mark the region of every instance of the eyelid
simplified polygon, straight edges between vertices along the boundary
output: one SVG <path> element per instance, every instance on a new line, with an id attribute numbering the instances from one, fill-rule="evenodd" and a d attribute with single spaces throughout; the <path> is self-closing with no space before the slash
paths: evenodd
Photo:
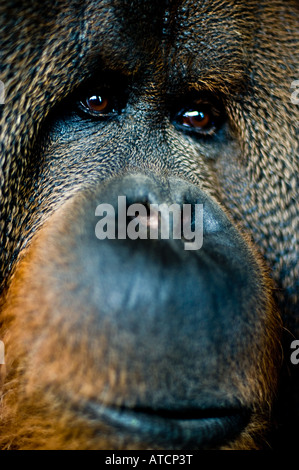
<path id="1" fill-rule="evenodd" d="M 89 92 L 91 93 L 86 93 L 83 99 L 79 99 L 78 98 L 76 107 L 87 116 L 101 120 L 102 119 L 107 119 L 107 118 L 115 116 L 119 114 L 119 111 L 115 105 L 115 102 L 112 98 L 110 103 L 109 101 L 110 99 L 108 95 L 105 95 L 105 98 L 107 97 L 109 105 L 108 104 L 107 110 L 99 111 L 94 111 L 91 109 L 86 105 L 86 101 L 91 97 L 95 95 L 103 95 L 104 97 L 104 92 Z"/>
<path id="2" fill-rule="evenodd" d="M 175 114 L 172 119 L 174 124 L 177 129 L 185 134 L 196 137 L 206 137 L 208 138 L 213 136 L 217 132 L 220 122 L 218 116 L 220 117 L 221 113 L 215 113 L 212 106 L 203 105 L 197 102 L 185 107 Z M 203 127 L 194 125 L 192 125 L 192 118 L 196 119 L 202 112 L 204 116 L 208 115 L 209 119 L 208 123 L 203 125 Z M 183 121 L 187 118 L 188 120 L 190 117 L 190 126 Z"/>

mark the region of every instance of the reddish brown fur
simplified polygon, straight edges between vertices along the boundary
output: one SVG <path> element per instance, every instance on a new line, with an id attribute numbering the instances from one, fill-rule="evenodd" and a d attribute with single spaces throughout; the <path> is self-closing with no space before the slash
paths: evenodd
<path id="1" fill-rule="evenodd" d="M 5 342 L 6 366 L 0 366 L 1 404 L 0 445 L 1 449 L 103 449 L 112 444 L 108 437 L 97 439 L 92 427 L 70 407 L 84 398 L 92 398 L 108 384 L 120 392 L 119 402 L 129 391 L 126 374 L 112 364 L 107 377 L 98 373 L 98 360 L 106 360 L 107 343 L 90 350 L 88 332 L 92 319 L 78 332 L 74 330 L 74 323 L 50 313 L 56 301 L 56 292 L 48 290 L 47 263 L 49 259 L 59 268 L 60 263 L 68 263 L 71 252 L 58 251 L 57 226 L 64 238 L 68 229 L 65 202 L 87 185 L 86 181 L 98 182 L 99 172 L 95 149 L 78 166 L 70 143 L 67 166 L 60 158 L 64 149 L 55 155 L 55 141 L 40 156 L 38 136 L 47 116 L 56 100 L 61 100 L 82 82 L 98 57 L 99 44 L 107 44 L 102 58 L 112 71 L 118 71 L 122 57 L 128 58 L 120 73 L 134 77 L 143 61 L 143 48 L 155 49 L 156 45 L 139 40 L 140 49 L 127 47 L 126 38 L 134 39 L 139 30 L 133 10 L 127 34 L 116 23 L 112 32 L 113 8 L 105 10 L 105 4 L 58 1 L 53 7 L 36 1 L 22 7 L 10 0 L 0 7 L 0 23 L 4 70 L 3 77 L 7 97 L 1 121 L 0 195 L 1 207 L 0 230 L 0 250 L 2 298 L 0 339 Z M 260 313 L 267 317 L 263 347 L 257 363 L 249 358 L 240 358 L 240 365 L 230 356 L 232 375 L 226 379 L 237 387 L 244 404 L 253 396 L 254 412 L 249 424 L 240 436 L 223 448 L 254 449 L 265 445 L 265 436 L 272 423 L 272 409 L 277 397 L 282 361 L 289 361 L 289 340 L 283 353 L 281 343 L 281 316 L 285 329 L 290 329 L 292 340 L 298 333 L 298 247 L 296 243 L 298 215 L 298 142 L 296 124 L 299 109 L 290 104 L 290 83 L 297 78 L 298 52 L 298 4 L 296 0 L 266 2 L 217 0 L 205 2 L 199 19 L 194 13 L 200 2 L 188 2 L 194 27 L 202 22 L 201 52 L 211 63 L 197 84 L 199 89 L 219 90 L 225 95 L 227 111 L 234 134 L 235 152 L 225 152 L 218 161 L 206 160 L 188 143 L 182 144 L 169 128 L 163 144 L 149 141 L 146 126 L 131 136 L 135 149 L 142 140 L 170 154 L 180 147 L 181 157 L 175 164 L 174 174 L 197 184 L 221 204 L 238 227 L 257 265 L 264 294 L 264 305 L 259 305 Z M 224 54 L 232 36 L 244 40 L 235 52 L 237 59 L 229 57 L 219 72 L 219 61 L 215 52 L 220 43 Z M 153 161 L 150 171 L 168 175 L 169 168 Z M 298 399 L 288 412 L 296 425 L 299 415 Z M 218 31 L 217 17 L 223 20 L 233 17 L 237 20 Z M 159 90 L 149 81 L 147 88 L 154 87 L 148 102 L 154 106 Z M 151 67 L 161 71 L 163 64 L 161 56 L 152 58 Z M 179 75 L 185 72 L 184 56 L 178 53 Z M 101 169 L 103 177 L 112 176 L 109 163 Z M 249 79 L 244 88 L 236 89 L 243 74 Z M 192 34 L 185 40 L 191 51 L 196 37 Z M 141 37 L 147 27 L 145 10 L 142 16 Z M 107 142 L 117 142 L 117 133 L 107 134 Z M 182 8 L 180 17 L 189 25 Z M 162 2 L 155 2 L 155 8 L 161 8 Z M 284 401 L 291 401 L 292 390 Z M 123 441 L 123 448 L 131 446 Z M 70 291 L 76 287 L 70 282 Z M 68 311 L 67 319 L 74 314 Z M 174 8 L 181 2 L 173 2 Z"/>
<path id="2" fill-rule="evenodd" d="M 1 447 L 5 449 L 105 449 L 111 445 L 111 441 L 95 437 L 83 418 L 67 407 L 83 400 L 88 400 L 98 396 L 108 382 L 112 389 L 116 387 L 121 398 L 127 395 L 127 376 L 117 369 L 110 368 L 109 377 L 100 376 L 96 363 L 102 359 L 105 363 L 106 345 L 96 344 L 97 349 L 90 351 L 87 323 L 85 333 L 81 329 L 79 339 L 74 334 L 74 311 L 51 319 L 51 310 L 55 304 L 55 291 L 48 290 L 46 296 L 42 286 L 47 283 L 47 259 L 51 259 L 59 270 L 60 262 L 67 263 L 71 252 L 63 253 L 51 245 L 51 238 L 58 239 L 67 233 L 70 201 L 67 205 L 57 212 L 39 233 L 21 261 L 13 278 L 2 312 L 3 323 L 5 328 L 1 335 L 4 339 L 6 346 L 7 376 L 5 382 L 2 403 L 2 422 L 0 433 Z M 265 446 L 264 438 L 269 429 L 272 404 L 276 394 L 278 375 L 281 364 L 280 333 L 281 321 L 272 298 L 273 285 L 263 261 L 245 233 L 244 238 L 252 250 L 252 254 L 259 263 L 259 269 L 263 277 L 265 297 L 265 308 L 267 320 L 267 334 L 258 365 L 245 360 L 241 366 L 247 368 L 245 384 L 239 376 L 238 366 L 232 358 L 231 366 L 232 374 L 228 379 L 228 383 L 235 383 L 245 404 L 254 396 L 255 408 L 250 423 L 237 439 L 223 448 L 234 449 L 257 449 L 261 445 Z M 72 398 L 72 402 L 59 400 L 66 393 Z M 89 320 L 92 328 L 93 318 L 91 314 Z M 41 270 L 41 266 L 45 266 L 45 271 Z M 70 289 L 77 287 L 70 285 Z M 65 321 L 69 317 L 71 321 Z"/>

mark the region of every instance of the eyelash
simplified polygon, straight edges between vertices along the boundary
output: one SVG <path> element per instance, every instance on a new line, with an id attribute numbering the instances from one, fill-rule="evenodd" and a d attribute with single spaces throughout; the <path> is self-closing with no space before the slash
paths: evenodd
<path id="1" fill-rule="evenodd" d="M 207 103 L 203 104 L 198 102 L 192 105 L 182 108 L 179 112 L 175 114 L 172 120 L 176 128 L 186 134 L 196 137 L 213 137 L 217 132 L 220 125 L 220 113 Z M 201 119 L 197 120 L 198 115 Z M 197 123 L 200 126 L 196 126 Z M 189 121 L 189 124 L 186 122 Z"/>
<path id="2" fill-rule="evenodd" d="M 107 97 L 108 105 L 107 109 L 105 112 L 99 111 L 93 111 L 89 106 L 88 108 L 87 100 L 88 100 L 93 96 L 100 96 L 100 94 L 94 93 L 89 94 L 91 95 L 86 95 L 85 99 L 79 100 L 77 102 L 77 109 L 83 113 L 86 115 L 84 116 L 92 117 L 97 120 L 104 120 L 117 115 L 120 114 L 120 110 L 115 102 L 112 98 L 110 102 L 110 97 Z"/>

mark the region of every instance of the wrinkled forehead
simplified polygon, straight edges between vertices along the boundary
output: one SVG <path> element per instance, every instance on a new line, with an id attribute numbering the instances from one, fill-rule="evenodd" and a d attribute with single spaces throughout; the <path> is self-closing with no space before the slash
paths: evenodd
<path id="1" fill-rule="evenodd" d="M 174 83 L 177 74 L 190 81 L 204 80 L 208 77 L 214 80 L 235 80 L 241 77 L 246 67 L 248 59 L 248 52 L 254 38 L 255 20 L 255 10 L 249 6 L 250 2 L 209 0 L 143 0 L 106 0 L 102 1 L 90 1 L 81 6 L 80 25 L 84 39 L 89 42 L 89 55 L 99 56 L 107 68 L 133 74 L 143 69 L 164 71 Z"/>

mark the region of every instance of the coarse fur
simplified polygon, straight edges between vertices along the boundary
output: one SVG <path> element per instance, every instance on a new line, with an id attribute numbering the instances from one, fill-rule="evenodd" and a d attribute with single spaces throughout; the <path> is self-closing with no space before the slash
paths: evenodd
<path id="1" fill-rule="evenodd" d="M 99 0 L 46 3 L 9 1 L 0 3 L 1 79 L 5 85 L 5 103 L 1 108 L 0 204 L 1 324 L 0 339 L 4 341 L 6 365 L 1 367 L 1 402 L 0 445 L 2 449 L 140 449 L 181 448 L 181 442 L 132 435 L 86 415 L 84 405 L 91 402 L 123 409 L 166 410 L 208 408 L 236 398 L 240 408 L 250 410 L 250 419 L 239 432 L 218 442 L 203 443 L 201 447 L 228 449 L 284 448 L 294 446 L 299 417 L 298 367 L 290 363 L 290 342 L 299 337 L 298 294 L 298 106 L 291 102 L 291 83 L 298 78 L 299 10 L 297 1 L 163 0 Z M 204 268 L 199 268 L 190 254 L 178 255 L 171 242 L 163 248 L 123 245 L 111 251 L 109 244 L 94 244 L 94 211 L 98 202 L 109 202 L 110 194 L 129 194 L 138 203 L 133 185 L 164 202 L 182 201 L 188 191 L 206 201 L 208 214 L 219 222 L 231 247 L 214 248 L 224 263 L 213 270 L 208 261 L 215 262 L 209 248 L 197 257 Z M 225 119 L 219 132 L 212 138 L 197 139 L 175 127 L 173 113 L 203 98 L 211 103 L 216 100 Z M 83 118 L 75 105 L 79 97 L 91 91 L 95 88 L 107 91 L 121 102 L 121 111 L 115 118 L 96 120 Z M 195 291 L 214 284 L 224 300 L 223 311 L 211 310 L 208 291 L 206 310 L 195 311 L 199 296 Z M 237 316 L 234 305 L 243 307 Z M 174 320 L 171 308 L 180 313 Z M 182 311 L 181 297 L 187 301 Z M 122 278 L 122 265 L 128 270 Z"/>

